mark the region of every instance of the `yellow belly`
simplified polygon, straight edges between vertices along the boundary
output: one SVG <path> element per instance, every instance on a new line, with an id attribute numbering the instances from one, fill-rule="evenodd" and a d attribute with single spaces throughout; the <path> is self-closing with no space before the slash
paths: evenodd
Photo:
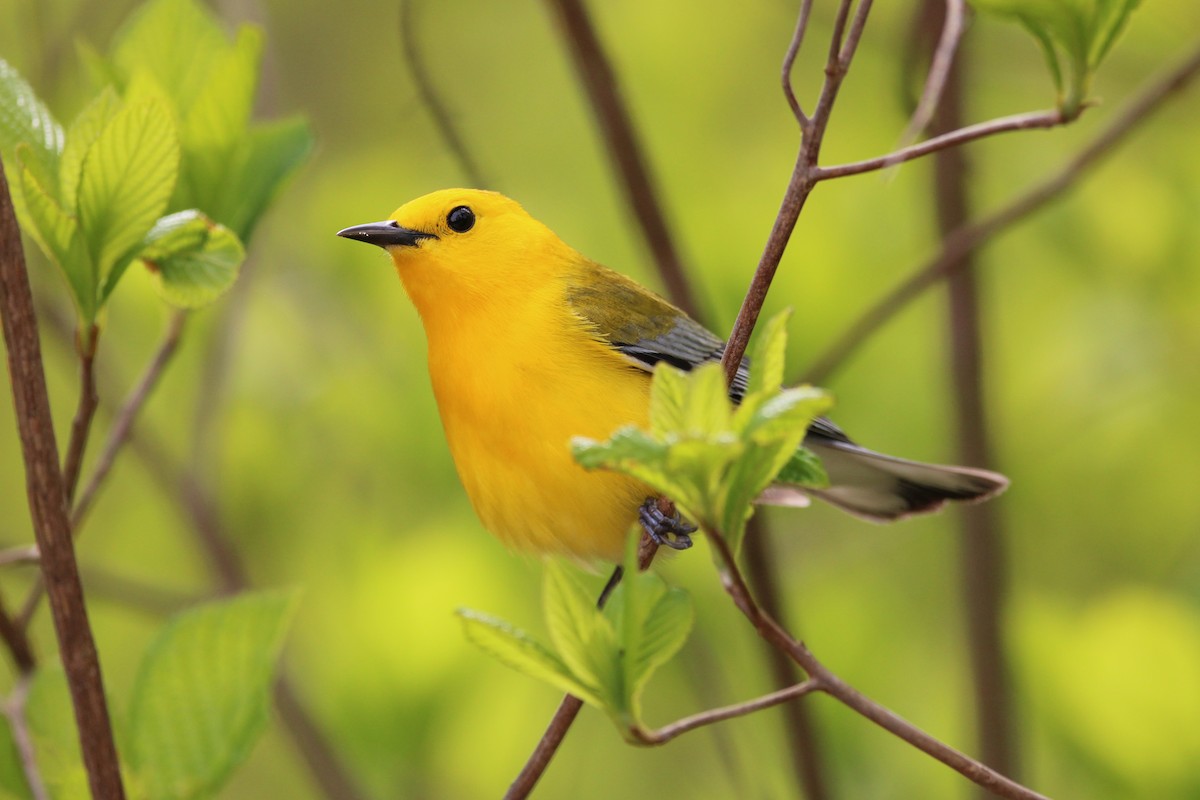
<path id="1" fill-rule="evenodd" d="M 512 548 L 538 553 L 560 553 L 583 559 L 620 560 L 625 536 L 650 490 L 638 481 L 610 472 L 586 472 L 573 461 L 568 444 L 573 435 L 603 439 L 624 424 L 646 425 L 649 397 L 649 376 L 621 359 L 604 345 L 588 341 L 580 331 L 577 339 L 558 340 L 528 332 L 530 341 L 506 341 L 505 350 L 511 357 L 502 359 L 491 341 L 491 358 L 481 358 L 478 349 L 486 343 L 472 340 L 468 331 L 453 337 L 438 337 L 439 346 L 430 348 L 430 369 L 442 421 L 460 479 L 485 527 Z M 476 357 L 463 358 L 470 350 Z"/>

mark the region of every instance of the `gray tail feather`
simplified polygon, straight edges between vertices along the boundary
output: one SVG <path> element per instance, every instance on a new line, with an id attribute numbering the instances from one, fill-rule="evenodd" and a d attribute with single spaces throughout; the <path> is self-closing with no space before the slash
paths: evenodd
<path id="1" fill-rule="evenodd" d="M 849 512 L 875 522 L 888 522 L 938 510 L 949 500 L 973 502 L 983 501 L 1004 491 L 1010 483 L 1006 477 L 998 473 L 976 468 L 927 464 L 880 454 L 847 442 L 831 441 L 818 443 L 810 440 L 804 443 L 821 458 L 830 479 L 829 487 L 821 490 L 803 489 L 786 486 L 770 487 L 759 499 L 760 503 L 787 504 L 795 500 L 794 495 L 801 491 L 837 506 Z"/>

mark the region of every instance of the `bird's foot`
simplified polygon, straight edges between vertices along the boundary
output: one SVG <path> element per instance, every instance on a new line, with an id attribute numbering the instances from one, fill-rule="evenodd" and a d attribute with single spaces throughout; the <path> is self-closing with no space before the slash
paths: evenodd
<path id="1" fill-rule="evenodd" d="M 646 533 L 656 544 L 678 550 L 689 549 L 693 544 L 690 534 L 694 533 L 698 528 L 688 523 L 677 513 L 667 517 L 659 507 L 657 498 L 649 497 L 641 506 L 639 512 L 639 521 Z"/>

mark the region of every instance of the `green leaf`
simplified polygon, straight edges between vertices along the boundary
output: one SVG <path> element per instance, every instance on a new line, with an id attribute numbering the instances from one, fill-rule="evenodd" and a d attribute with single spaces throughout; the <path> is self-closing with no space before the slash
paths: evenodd
<path id="1" fill-rule="evenodd" d="M 19 184 L 25 201 L 25 229 L 51 261 L 58 265 L 66 278 L 74 300 L 83 319 L 90 322 L 94 318 L 96 309 L 95 272 L 77 220 L 60 206 L 50 192 L 24 163 L 22 146 L 17 149 L 17 161 L 20 168 Z"/>
<path id="2" fill-rule="evenodd" d="M 115 115 L 90 147 L 84 160 L 78 199 L 80 223 L 101 284 L 106 286 L 110 273 L 124 267 L 133 251 L 166 208 L 178 171 L 179 145 L 170 114 L 158 101 L 146 100 L 129 104 Z"/>
<path id="3" fill-rule="evenodd" d="M 298 167 L 310 153 L 313 145 L 313 136 L 307 121 L 298 117 L 269 123 L 252 128 L 239 149 L 231 173 L 238 178 L 229 185 L 236 185 L 238 189 L 222 202 L 225 216 L 220 220 L 235 231 L 243 241 L 248 241 L 261 215 L 282 184 Z"/>
<path id="4" fill-rule="evenodd" d="M 786 328 L 792 314 L 791 309 L 785 309 L 769 319 L 758 331 L 752 357 L 753 368 L 750 373 L 746 391 L 747 396 L 762 393 L 775 393 L 783 383 L 784 377 L 787 337 Z"/>
<path id="5" fill-rule="evenodd" d="M 694 614 L 690 598 L 684 590 L 666 586 L 660 577 L 652 573 L 643 572 L 626 579 L 614 595 L 613 615 L 622 621 L 618 632 L 624 672 L 624 705 L 636 722 L 640 722 L 640 696 L 656 669 L 666 663 L 684 644 L 693 624 Z"/>
<path id="6" fill-rule="evenodd" d="M 111 52 L 111 61 L 115 69 L 126 81 L 140 70 L 148 71 L 181 108 L 187 108 L 204 89 L 214 62 L 229 47 L 224 32 L 211 12 L 194 0 L 152 0 L 139 8 L 126 22 L 115 36 Z"/>
<path id="7" fill-rule="evenodd" d="M 74 212 L 78 201 L 78 190 L 83 170 L 84 159 L 101 134 L 108 126 L 121 108 L 121 100 L 111 87 L 106 87 L 82 110 L 72 123 L 67 133 L 59 169 L 60 194 L 64 207 Z"/>
<path id="8" fill-rule="evenodd" d="M 578 681 L 559 657 L 537 642 L 524 632 L 499 619 L 467 609 L 460 609 L 457 613 L 463 622 L 465 634 L 468 640 L 506 665 L 533 678 L 546 682 L 563 691 L 572 694 L 597 707 L 604 706 L 593 690 Z"/>
<path id="9" fill-rule="evenodd" d="M 63 150 L 63 132 L 56 120 L 29 85 L 11 65 L 0 58 L 0 154 L 7 163 L 11 163 L 18 145 L 24 143 L 28 148 L 30 168 L 43 182 L 48 177 L 57 175 L 59 153 Z"/>
<path id="10" fill-rule="evenodd" d="M 826 488 L 829 484 L 828 476 L 819 458 L 811 451 L 804 447 L 796 449 L 777 475 L 777 482 L 805 487 L 818 488 Z"/>
<path id="11" fill-rule="evenodd" d="M 233 284 L 245 255 L 242 244 L 233 232 L 193 209 L 162 217 L 147 234 L 138 255 L 154 276 L 156 287 L 163 299 L 176 307 L 195 308 L 213 301 Z M 110 280 L 102 299 L 107 296 L 116 280 Z"/>
<path id="12" fill-rule="evenodd" d="M 699 366 L 686 373 L 664 362 L 659 362 L 655 369 L 655 379 L 652 384 L 649 416 L 651 433 L 661 436 L 671 431 L 678 434 L 703 435 L 728 430 L 732 412 L 723 373 L 719 364 L 714 362 Z"/>
<path id="13" fill-rule="evenodd" d="M 130 712 L 131 740 L 126 754 L 150 796 L 162 800 L 211 797 L 246 756 L 266 725 L 275 666 L 287 627 L 298 601 L 295 592 L 258 592 L 200 606 L 176 616 L 160 632 L 148 650 L 135 684 Z"/>
<path id="14" fill-rule="evenodd" d="M 594 672 L 595 666 L 588 657 L 587 646 L 596 634 L 596 629 L 600 616 L 593 601 L 574 575 L 562 563 L 551 561 L 546 564 L 543 593 L 543 605 L 551 641 L 562 660 L 580 681 L 592 687 L 602 685 L 602 677 Z"/>

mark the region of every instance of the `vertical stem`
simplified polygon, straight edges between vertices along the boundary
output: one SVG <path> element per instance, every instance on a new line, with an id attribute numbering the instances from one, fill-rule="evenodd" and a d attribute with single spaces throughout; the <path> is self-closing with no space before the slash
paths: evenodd
<path id="1" fill-rule="evenodd" d="M 73 548 L 67 500 L 53 425 L 32 298 L 17 225 L 3 168 L 0 164 L 0 305 L 17 421 L 24 456 L 28 500 L 63 665 L 68 681 L 85 765 L 93 797 L 114 800 L 124 799 L 124 790 L 103 687 L 99 659 L 90 626 Z"/>
<path id="2" fill-rule="evenodd" d="M 636 221 L 641 227 L 672 301 L 689 315 L 697 317 L 698 308 L 662 211 L 656 190 L 626 107 L 621 97 L 616 75 L 605 54 L 582 0 L 546 0 L 556 14 L 581 80 L 587 91 L 610 153 L 619 174 Z"/>
<path id="3" fill-rule="evenodd" d="M 63 474 L 64 488 L 68 506 L 72 505 L 82 469 L 83 458 L 90 435 L 91 426 L 98 404 L 94 368 L 99 332 L 98 325 L 92 324 L 77 333 L 76 346 L 80 367 L 80 394 L 75 415 L 72 424 L 68 450 L 64 459 Z"/>
<path id="4" fill-rule="evenodd" d="M 1005 591 L 1005 556 L 995 502 L 960 507 L 960 548 L 962 588 L 967 614 L 967 633 L 973 676 L 978 744 L 981 760 L 1000 772 L 1012 776 L 1017 772 L 1008 663 L 1002 644 L 1001 622 Z M 979 296 L 973 252 L 965 252 L 948 277 L 950 368 L 952 373 L 959 448 L 958 463 L 985 468 L 991 464 L 983 390 L 982 347 L 979 313 Z M 969 200 L 967 196 L 968 165 L 962 147 L 938 151 L 933 159 L 938 226 L 944 237 L 969 222 Z M 962 126 L 964 64 L 960 60 L 948 73 L 941 105 L 934 117 L 934 135 Z M 931 22 L 941 28 L 940 15 L 930 8 Z M 925 0 L 940 9 L 942 0 Z"/>

